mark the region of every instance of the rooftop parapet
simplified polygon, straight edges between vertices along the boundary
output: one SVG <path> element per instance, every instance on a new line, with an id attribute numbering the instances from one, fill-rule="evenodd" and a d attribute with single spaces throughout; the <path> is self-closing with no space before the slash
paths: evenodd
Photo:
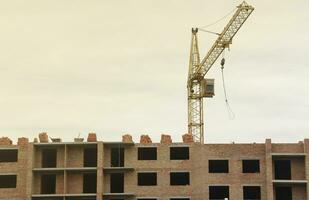
<path id="1" fill-rule="evenodd" d="M 162 134 L 161 135 L 161 139 L 160 143 L 163 144 L 172 144 L 172 139 L 170 135 Z"/>
<path id="2" fill-rule="evenodd" d="M 12 140 L 10 138 L 6 137 L 1 137 L 0 140 L 0 145 L 12 145 Z"/>
<path id="3" fill-rule="evenodd" d="M 39 139 L 40 143 L 48 143 L 49 141 L 49 139 L 47 138 L 49 138 L 47 133 L 45 132 L 43 132 L 39 134 Z"/>
<path id="4" fill-rule="evenodd" d="M 89 133 L 88 135 L 87 142 L 97 142 L 97 137 L 96 133 Z"/>
<path id="5" fill-rule="evenodd" d="M 122 142 L 127 143 L 133 143 L 133 140 L 131 135 L 130 134 L 126 134 L 122 136 Z"/>
<path id="6" fill-rule="evenodd" d="M 21 145 L 27 145 L 29 143 L 29 139 L 25 137 L 20 137 L 22 138 L 18 138 L 18 143 L 16 144 Z"/>
<path id="7" fill-rule="evenodd" d="M 188 134 L 184 134 L 182 137 L 184 143 L 193 143 L 194 142 L 193 137 L 193 136 L 194 135 L 190 134 L 186 133 Z"/>
<path id="8" fill-rule="evenodd" d="M 151 137 L 150 139 L 149 135 L 141 135 L 140 138 L 140 143 L 143 144 L 151 144 L 152 142 Z"/>

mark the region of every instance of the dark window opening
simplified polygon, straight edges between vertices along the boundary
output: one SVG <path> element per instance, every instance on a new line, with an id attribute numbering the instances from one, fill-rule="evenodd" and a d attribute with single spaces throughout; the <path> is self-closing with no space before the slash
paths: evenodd
<path id="1" fill-rule="evenodd" d="M 280 180 L 291 180 L 291 161 L 289 160 L 276 160 L 274 161 L 275 173 L 275 179 Z"/>
<path id="2" fill-rule="evenodd" d="M 292 200 L 292 188 L 290 187 L 285 186 L 283 187 L 276 187 L 275 189 L 275 193 L 276 199 L 274 200 Z"/>
<path id="3" fill-rule="evenodd" d="M 97 148 L 85 148 L 84 151 L 84 167 L 96 167 L 97 165 Z"/>
<path id="4" fill-rule="evenodd" d="M 228 160 L 209 160 L 209 173 L 228 173 L 229 171 L 229 164 Z"/>
<path id="5" fill-rule="evenodd" d="M 111 148 L 111 167 L 124 167 L 124 148 L 120 148 L 121 147 L 117 148 Z"/>
<path id="6" fill-rule="evenodd" d="M 123 193 L 124 191 L 124 174 L 122 173 L 114 173 L 110 174 L 110 187 L 111 193 Z"/>
<path id="7" fill-rule="evenodd" d="M 138 148 L 138 160 L 157 160 L 157 148 L 155 147 L 142 147 Z"/>
<path id="8" fill-rule="evenodd" d="M 83 193 L 96 193 L 97 187 L 97 177 L 96 173 L 84 173 L 83 176 Z"/>
<path id="9" fill-rule="evenodd" d="M 259 160 L 243 160 L 242 163 L 243 173 L 259 173 L 260 171 L 260 165 Z"/>
<path id="10" fill-rule="evenodd" d="M 229 186 L 209 186 L 209 199 L 212 200 L 224 200 L 225 198 L 229 199 Z"/>
<path id="11" fill-rule="evenodd" d="M 0 188 L 16 188 L 17 180 L 17 176 L 15 175 L 0 175 Z"/>
<path id="12" fill-rule="evenodd" d="M 243 196 L 244 200 L 260 200 L 261 198 L 261 190 L 259 186 L 244 186 L 243 189 Z"/>
<path id="13" fill-rule="evenodd" d="M 138 185 L 141 186 L 153 186 L 157 185 L 157 173 L 153 173 L 148 172 L 144 173 L 138 173 Z"/>
<path id="14" fill-rule="evenodd" d="M 189 147 L 170 147 L 170 160 L 188 160 L 189 158 Z"/>
<path id="15" fill-rule="evenodd" d="M 46 174 L 41 176 L 41 194 L 55 194 L 56 192 L 56 175 L 54 174 Z"/>
<path id="16" fill-rule="evenodd" d="M 43 149 L 42 152 L 42 167 L 45 168 L 53 168 L 57 166 L 57 149 Z"/>
<path id="17" fill-rule="evenodd" d="M 190 176 L 189 172 L 171 172 L 170 175 L 170 185 L 190 185 Z"/>
<path id="18" fill-rule="evenodd" d="M 0 162 L 17 162 L 18 158 L 18 151 L 17 149 L 13 149 L 11 150 L 0 150 Z"/>

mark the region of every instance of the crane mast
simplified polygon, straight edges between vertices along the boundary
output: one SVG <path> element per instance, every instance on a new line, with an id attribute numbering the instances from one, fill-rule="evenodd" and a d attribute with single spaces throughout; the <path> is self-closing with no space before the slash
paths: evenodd
<path id="1" fill-rule="evenodd" d="M 198 33 L 198 28 L 192 29 L 191 45 L 189 67 L 189 71 L 187 83 L 188 103 L 188 133 L 192 135 L 195 142 L 204 143 L 204 131 L 203 108 L 203 98 L 208 97 L 213 97 L 214 93 L 214 79 L 205 79 L 204 77 L 224 50 L 225 48 L 229 48 L 230 44 L 232 44 L 232 40 L 235 35 L 253 11 L 255 9 L 244 1 L 238 7 L 233 16 L 223 30 L 219 35 L 217 39 L 209 51 L 206 55 L 201 62 L 199 53 L 197 33 Z"/>

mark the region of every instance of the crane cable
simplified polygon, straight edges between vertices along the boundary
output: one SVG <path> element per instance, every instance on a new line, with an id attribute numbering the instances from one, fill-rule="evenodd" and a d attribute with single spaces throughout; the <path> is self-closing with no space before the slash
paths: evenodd
<path id="1" fill-rule="evenodd" d="M 200 28 L 198 28 L 198 30 L 208 33 L 214 34 L 219 36 L 220 34 L 216 32 L 210 31 Z"/>
<path id="2" fill-rule="evenodd" d="M 229 12 L 225 15 L 214 22 L 210 23 L 210 24 L 199 27 L 200 28 L 206 28 L 210 26 L 214 25 L 221 21 L 233 13 L 237 8 L 235 8 Z"/>
<path id="3" fill-rule="evenodd" d="M 225 97 L 225 101 L 228 115 L 231 120 L 235 119 L 235 115 L 229 103 L 226 90 L 224 75 L 224 68 L 225 60 L 224 55 L 225 57 L 225 51 L 223 51 L 221 62 L 221 72 L 223 87 Z"/>
<path id="4" fill-rule="evenodd" d="M 218 23 L 233 13 L 237 8 L 235 8 L 229 12 L 225 15 L 214 22 L 210 23 L 210 24 L 199 27 L 197 27 L 198 29 L 204 32 L 211 33 L 211 34 L 220 35 L 219 33 L 212 31 L 204 29 L 214 25 Z"/>

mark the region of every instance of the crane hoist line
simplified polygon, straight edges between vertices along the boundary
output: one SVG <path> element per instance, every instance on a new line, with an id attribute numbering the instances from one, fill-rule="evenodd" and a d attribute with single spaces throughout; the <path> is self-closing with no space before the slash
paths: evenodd
<path id="1" fill-rule="evenodd" d="M 232 43 L 232 39 L 248 18 L 253 11 L 255 9 L 244 1 L 237 8 L 234 14 L 228 23 L 220 34 L 218 34 L 218 37 L 204 58 L 200 60 L 197 35 L 199 28 L 192 28 L 191 46 L 190 53 L 189 70 L 187 83 L 188 103 L 188 133 L 192 135 L 195 142 L 204 143 L 204 132 L 203 109 L 203 98 L 212 98 L 214 95 L 214 79 L 206 79 L 205 76 L 210 69 L 225 49 L 229 47 Z"/>

